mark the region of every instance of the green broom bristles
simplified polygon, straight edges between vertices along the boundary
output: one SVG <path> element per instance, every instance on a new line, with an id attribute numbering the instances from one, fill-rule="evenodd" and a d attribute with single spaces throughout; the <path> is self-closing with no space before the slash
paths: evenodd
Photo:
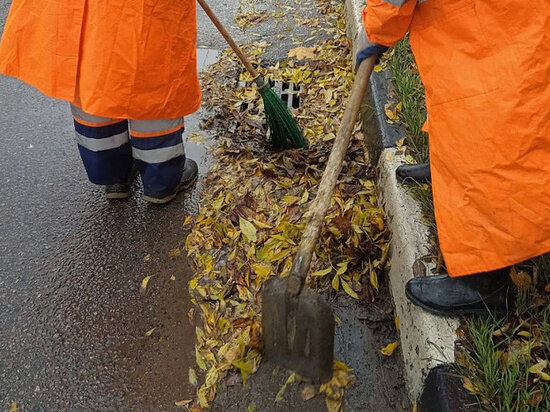
<path id="1" fill-rule="evenodd" d="M 263 99 L 268 129 L 270 133 L 270 138 L 275 146 L 282 149 L 293 148 L 308 148 L 308 142 L 304 137 L 296 121 L 293 117 L 288 107 L 272 89 L 264 79 L 260 77 L 256 81 L 261 95 Z"/>

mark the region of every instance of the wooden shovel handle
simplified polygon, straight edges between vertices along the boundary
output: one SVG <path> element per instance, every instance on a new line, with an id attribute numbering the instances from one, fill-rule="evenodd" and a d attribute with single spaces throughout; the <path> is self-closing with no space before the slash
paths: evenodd
<path id="1" fill-rule="evenodd" d="M 367 89 L 369 80 L 377 60 L 378 56 L 372 56 L 362 62 L 358 70 L 348 103 L 345 110 L 344 115 L 320 184 L 316 198 L 312 203 L 307 213 L 308 218 L 307 225 L 291 270 L 287 285 L 287 293 L 294 296 L 299 294 L 304 284 L 323 224 L 326 213 L 329 207 L 333 192 L 342 168 L 343 162 L 346 155 L 357 119 L 361 104 Z"/>
<path id="2" fill-rule="evenodd" d="M 206 2 L 203 0 L 197 0 L 200 5 L 205 12 L 222 35 L 232 49 L 242 62 L 251 75 L 255 79 L 259 77 L 259 73 L 253 66 L 248 58 L 239 46 L 235 42 L 229 33 Z"/>

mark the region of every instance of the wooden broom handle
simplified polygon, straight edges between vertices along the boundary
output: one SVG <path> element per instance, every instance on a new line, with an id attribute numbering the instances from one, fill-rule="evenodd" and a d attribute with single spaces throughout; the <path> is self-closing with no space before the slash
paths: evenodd
<path id="1" fill-rule="evenodd" d="M 312 257 L 320 235 L 326 213 L 329 207 L 333 192 L 338 180 L 349 145 L 363 99 L 368 87 L 368 83 L 378 57 L 376 54 L 363 61 L 359 67 L 344 115 L 320 184 L 316 198 L 312 203 L 307 213 L 308 218 L 307 225 L 291 270 L 287 285 L 287 292 L 294 297 L 299 294 L 305 282 L 310 266 Z"/>
<path id="2" fill-rule="evenodd" d="M 197 0 L 200 5 L 205 12 L 222 35 L 232 49 L 242 62 L 248 71 L 254 79 L 257 79 L 260 75 L 256 69 L 253 66 L 248 58 L 239 46 L 235 42 L 229 33 L 206 2 L 203 0 Z"/>

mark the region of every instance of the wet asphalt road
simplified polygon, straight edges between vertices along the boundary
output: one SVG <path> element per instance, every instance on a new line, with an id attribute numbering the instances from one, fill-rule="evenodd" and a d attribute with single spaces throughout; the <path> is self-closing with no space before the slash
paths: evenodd
<path id="1" fill-rule="evenodd" d="M 52 100 L 14 79 L 0 76 L 0 272 L 0 410 L 7 410 L 14 400 L 23 411 L 172 410 L 176 401 L 193 397 L 194 391 L 187 383 L 194 345 L 194 331 L 187 320 L 188 305 L 187 282 L 191 272 L 184 256 L 168 259 L 169 251 L 180 246 L 185 233 L 181 225 L 187 215 L 196 211 L 199 187 L 165 207 L 150 206 L 141 201 L 139 184 L 135 183 L 135 196 L 126 202 L 109 202 L 103 198 L 103 190 L 88 182 L 73 139 L 74 133 L 67 103 Z M 221 47 L 205 17 L 199 14 L 199 46 Z M 204 148 L 189 143 L 186 150 L 188 155 L 201 162 L 203 174 L 207 159 Z M 232 19 L 235 2 L 221 2 L 215 4 L 224 19 Z M 0 33 L 11 1 L 0 0 Z M 153 275 L 145 295 L 140 295 L 140 285 L 144 276 Z M 200 113 L 187 121 L 188 132 L 198 129 Z M 201 63 L 207 63 L 215 53 L 201 51 Z M 151 337 L 144 334 L 155 327 Z"/>

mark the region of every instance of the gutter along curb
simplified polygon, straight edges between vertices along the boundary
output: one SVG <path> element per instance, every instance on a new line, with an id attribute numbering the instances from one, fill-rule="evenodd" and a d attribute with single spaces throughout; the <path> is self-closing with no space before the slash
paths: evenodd
<path id="1" fill-rule="evenodd" d="M 410 398 L 414 402 L 421 397 L 425 380 L 431 370 L 441 363 L 454 363 L 454 345 L 459 324 L 458 318 L 449 318 L 434 316 L 411 304 L 405 296 L 405 285 L 413 276 L 414 269 L 422 268 L 424 264 L 419 260 L 429 254 L 429 230 L 423 223 L 420 206 L 410 195 L 406 187 L 397 183 L 394 170 L 404 162 L 404 156 L 396 146 L 396 142 L 404 136 L 400 127 L 386 123 L 385 108 L 391 83 L 391 75 L 386 72 L 374 72 L 370 83 L 369 110 L 370 118 L 365 120 L 367 142 L 373 163 L 378 163 L 379 172 L 378 185 L 381 198 L 380 202 L 386 213 L 389 227 L 392 233 L 392 244 L 391 248 L 392 266 L 389 272 L 390 289 L 394 302 L 396 313 L 400 320 L 400 329 L 401 345 L 405 369 L 404 373 Z M 361 12 L 365 4 L 365 0 L 346 0 L 346 16 L 348 35 L 353 42 L 353 55 L 355 56 L 358 35 L 363 28 Z M 430 275 L 432 267 L 425 267 L 425 274 Z"/>

